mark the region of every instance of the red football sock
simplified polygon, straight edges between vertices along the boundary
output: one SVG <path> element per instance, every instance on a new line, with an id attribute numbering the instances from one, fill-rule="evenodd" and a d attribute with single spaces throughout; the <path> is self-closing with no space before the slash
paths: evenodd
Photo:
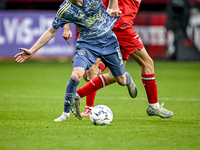
<path id="1" fill-rule="evenodd" d="M 108 85 L 106 80 L 103 75 L 99 75 L 99 76 L 94 77 L 92 80 L 77 90 L 77 93 L 81 98 L 90 94 L 91 94 L 96 91 L 102 88 L 103 87 Z"/>
<path id="2" fill-rule="evenodd" d="M 101 61 L 100 62 L 98 68 L 100 68 L 100 73 L 101 73 L 107 69 L 109 67 L 106 67 L 104 63 Z"/>
<path id="3" fill-rule="evenodd" d="M 95 106 L 94 105 L 95 98 L 97 91 L 94 92 L 86 96 L 86 106 L 91 107 Z M 89 82 L 89 81 L 90 80 L 86 81 Z"/>
<path id="4" fill-rule="evenodd" d="M 157 84 L 155 79 L 155 75 L 153 74 L 144 74 L 140 75 L 142 76 L 142 81 L 145 88 L 147 95 L 149 104 L 150 103 L 156 103 L 158 102 L 157 93 Z"/>

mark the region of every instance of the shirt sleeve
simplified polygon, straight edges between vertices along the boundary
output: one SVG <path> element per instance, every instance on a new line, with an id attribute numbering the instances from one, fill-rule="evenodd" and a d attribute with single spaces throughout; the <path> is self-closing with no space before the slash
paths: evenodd
<path id="1" fill-rule="evenodd" d="M 66 14 L 65 16 L 62 12 L 62 14 L 58 16 L 59 13 L 58 13 L 60 10 L 61 9 L 62 11 L 62 5 L 63 7 L 66 3 L 66 1 L 64 1 L 60 6 L 60 7 L 54 19 L 52 23 L 52 27 L 56 29 L 59 29 L 57 28 L 62 27 L 66 24 L 70 22 L 66 17 Z"/>
<path id="2" fill-rule="evenodd" d="M 67 20 L 63 18 L 59 18 L 56 16 L 53 21 L 52 23 L 52 27 L 56 29 L 60 28 L 58 27 L 62 27 L 66 24 L 70 22 L 68 21 Z"/>

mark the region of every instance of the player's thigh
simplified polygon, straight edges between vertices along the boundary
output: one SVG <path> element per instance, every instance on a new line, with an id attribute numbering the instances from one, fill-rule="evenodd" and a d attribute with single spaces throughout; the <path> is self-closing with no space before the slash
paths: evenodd
<path id="1" fill-rule="evenodd" d="M 120 48 L 116 48 L 113 52 L 106 55 L 104 55 L 102 56 L 102 60 L 106 65 L 107 67 L 108 65 L 109 70 L 112 72 L 113 76 L 120 76 L 124 74 L 125 72 L 123 61 L 121 53 L 119 49 Z"/>
<path id="2" fill-rule="evenodd" d="M 123 75 L 119 76 L 114 76 L 114 77 L 119 84 L 124 86 L 125 84 L 126 86 L 126 77 L 125 72 Z"/>
<path id="3" fill-rule="evenodd" d="M 149 55 L 144 47 L 140 50 L 138 49 L 136 49 L 134 53 L 130 55 L 142 68 L 142 73 L 147 74 L 154 73 L 154 63 L 152 59 Z"/>
<path id="4" fill-rule="evenodd" d="M 99 59 L 98 57 L 94 65 L 87 70 L 86 73 L 87 79 L 91 79 L 98 75 L 99 74 L 99 70 L 98 66 L 100 61 L 100 57 Z"/>
<path id="5" fill-rule="evenodd" d="M 135 52 L 130 55 L 135 61 L 141 65 L 145 62 L 151 60 L 151 58 L 147 52 L 145 48 L 140 49 L 142 50 L 136 49 Z"/>
<path id="6" fill-rule="evenodd" d="M 137 48 L 140 49 L 142 49 L 144 46 L 142 41 L 140 37 L 134 29 L 133 27 L 129 27 L 122 29 L 118 28 L 114 28 L 114 30 L 113 30 L 115 33 L 118 39 L 118 40 L 120 47 L 121 52 L 123 57 L 123 59 L 128 60 L 129 56 L 134 53 Z"/>

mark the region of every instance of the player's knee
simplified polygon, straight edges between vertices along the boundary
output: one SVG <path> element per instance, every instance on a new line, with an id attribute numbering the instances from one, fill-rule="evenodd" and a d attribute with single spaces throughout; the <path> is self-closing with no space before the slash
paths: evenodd
<path id="1" fill-rule="evenodd" d="M 154 62 L 152 58 L 149 58 L 147 62 L 149 64 L 147 65 L 153 68 L 154 68 Z"/>
<path id="2" fill-rule="evenodd" d="M 126 84 L 126 80 L 125 75 L 124 75 L 117 77 L 117 81 L 119 85 L 125 86 Z"/>
<path id="3" fill-rule="evenodd" d="M 71 78 L 76 81 L 80 81 L 83 76 L 85 72 L 85 69 L 81 67 L 74 67 L 71 75 Z"/>
<path id="4" fill-rule="evenodd" d="M 153 59 L 149 57 L 149 59 L 147 59 L 143 62 L 141 66 L 142 67 L 142 71 L 143 69 L 146 74 L 147 74 L 155 72 L 154 71 L 154 63 Z"/>
<path id="5" fill-rule="evenodd" d="M 80 81 L 82 77 L 81 74 L 77 73 L 73 73 L 71 76 L 72 79 L 76 81 Z"/>
<path id="6" fill-rule="evenodd" d="M 119 80 L 118 83 L 119 85 L 124 86 L 126 85 L 126 81 L 123 81 Z"/>
<path id="7" fill-rule="evenodd" d="M 149 58 L 151 59 L 148 59 L 147 64 L 146 68 L 147 67 L 149 71 L 153 71 L 154 69 L 154 64 L 153 59 Z"/>

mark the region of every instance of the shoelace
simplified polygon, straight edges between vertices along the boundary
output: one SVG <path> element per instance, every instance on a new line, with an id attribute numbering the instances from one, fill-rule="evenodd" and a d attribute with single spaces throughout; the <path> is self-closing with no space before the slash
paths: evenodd
<path id="1" fill-rule="evenodd" d="M 164 106 L 164 102 L 162 102 L 160 106 L 163 107 Z"/>

